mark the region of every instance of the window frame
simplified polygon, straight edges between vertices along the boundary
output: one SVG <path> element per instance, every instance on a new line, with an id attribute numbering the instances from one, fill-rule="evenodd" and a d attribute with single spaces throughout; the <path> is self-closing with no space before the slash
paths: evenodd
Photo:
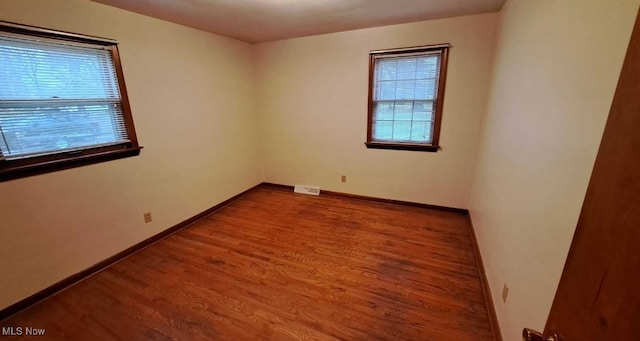
<path id="1" fill-rule="evenodd" d="M 142 148 L 138 142 L 125 83 L 117 41 L 110 39 L 55 30 L 3 21 L 0 21 L 0 32 L 4 32 L 48 39 L 58 41 L 62 41 L 100 46 L 110 51 L 120 92 L 123 117 L 129 142 L 106 146 L 90 147 L 82 149 L 9 160 L 5 159 L 0 152 L 0 182 L 36 175 L 108 161 L 139 155 Z"/>
<path id="2" fill-rule="evenodd" d="M 366 148 L 435 152 L 442 148 L 439 143 L 441 128 L 448 62 L 450 44 L 439 44 L 437 45 L 431 45 L 412 47 L 388 49 L 371 51 L 369 54 L 369 76 L 368 99 L 367 136 L 365 144 Z M 374 108 L 375 104 L 374 97 L 375 65 L 376 57 L 391 57 L 395 56 L 399 57 L 410 54 L 417 55 L 422 53 L 429 54 L 435 52 L 441 52 L 440 68 L 438 78 L 437 93 L 435 101 L 436 111 L 435 109 L 433 134 L 431 144 L 423 143 L 392 141 L 388 142 L 384 141 L 377 141 L 373 139 Z"/>

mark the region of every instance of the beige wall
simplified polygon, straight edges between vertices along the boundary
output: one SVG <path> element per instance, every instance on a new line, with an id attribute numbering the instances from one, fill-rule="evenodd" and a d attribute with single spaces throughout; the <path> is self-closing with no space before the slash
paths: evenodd
<path id="1" fill-rule="evenodd" d="M 638 0 L 597 1 L 509 0 L 501 14 L 502 20 L 496 52 L 495 69 L 472 195 L 471 211 L 504 339 L 517 341 L 523 326 L 543 329 L 564 265 L 612 99 L 638 6 Z M 510 286 L 509 297 L 506 304 L 499 298 L 505 281 Z"/>
<path id="2" fill-rule="evenodd" d="M 68 276 L 84 269 L 136 243 L 202 211 L 260 182 L 262 174 L 255 147 L 257 126 L 253 103 L 254 89 L 251 45 L 83 0 L 0 0 L 0 20 L 4 20 L 110 38 L 119 39 L 125 77 L 140 142 L 145 147 L 140 156 L 23 179 L 0 183 L 0 308 L 7 306 Z M 152 211 L 154 222 L 144 225 L 142 214 L 147 211 Z"/>
<path id="3" fill-rule="evenodd" d="M 467 208 L 468 204 L 480 124 L 485 108 L 493 51 L 497 14 L 481 15 L 359 30 L 266 43 L 257 45 L 258 105 L 262 135 L 261 150 L 263 157 L 266 181 L 284 184 L 311 184 L 329 190 L 440 205 Z M 432 44 L 451 43 L 441 139 L 442 151 L 435 153 L 370 149 L 365 149 L 367 113 L 368 54 L 371 50 Z M 340 175 L 348 176 L 345 184 L 340 183 Z"/>

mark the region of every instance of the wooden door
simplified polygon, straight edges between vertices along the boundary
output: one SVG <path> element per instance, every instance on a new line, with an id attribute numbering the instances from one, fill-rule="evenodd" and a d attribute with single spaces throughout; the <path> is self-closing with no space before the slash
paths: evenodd
<path id="1" fill-rule="evenodd" d="M 617 341 L 640 340 L 640 25 L 637 18 L 601 144 L 565 267 L 545 329 L 546 337 L 556 332 L 562 341 L 608 340 Z M 606 53 L 595 46 L 594 53 Z"/>

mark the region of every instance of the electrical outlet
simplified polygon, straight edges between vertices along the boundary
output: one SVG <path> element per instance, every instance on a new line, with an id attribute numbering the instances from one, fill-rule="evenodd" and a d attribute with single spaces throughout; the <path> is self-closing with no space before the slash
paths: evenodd
<path id="1" fill-rule="evenodd" d="M 148 213 L 144 213 L 144 219 L 145 223 L 149 223 L 153 221 L 152 220 L 151 212 L 146 212 Z"/>
<path id="2" fill-rule="evenodd" d="M 342 183 L 346 183 L 346 175 L 342 175 L 341 177 L 341 181 Z"/>
<path id="3" fill-rule="evenodd" d="M 508 295 L 509 289 L 506 283 L 505 283 L 503 288 L 502 295 L 503 302 L 507 303 L 506 302 Z"/>

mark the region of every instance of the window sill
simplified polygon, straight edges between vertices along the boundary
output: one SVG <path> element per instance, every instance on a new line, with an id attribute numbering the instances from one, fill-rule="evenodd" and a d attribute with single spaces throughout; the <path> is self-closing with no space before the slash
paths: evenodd
<path id="1" fill-rule="evenodd" d="M 439 146 L 427 145 L 411 144 L 395 143 L 373 142 L 366 142 L 365 144 L 368 149 L 379 149 L 402 150 L 412 151 L 431 152 L 437 152 L 440 148 Z"/>
<path id="2" fill-rule="evenodd" d="M 122 147 L 117 149 L 103 150 L 91 152 L 92 151 L 86 151 L 73 155 L 68 155 L 62 158 L 58 157 L 53 159 L 33 162 L 23 162 L 26 160 L 18 160 L 0 161 L 0 182 L 58 171 L 61 170 L 79 167 L 118 159 L 136 156 L 140 154 L 140 150 L 144 147 Z"/>

